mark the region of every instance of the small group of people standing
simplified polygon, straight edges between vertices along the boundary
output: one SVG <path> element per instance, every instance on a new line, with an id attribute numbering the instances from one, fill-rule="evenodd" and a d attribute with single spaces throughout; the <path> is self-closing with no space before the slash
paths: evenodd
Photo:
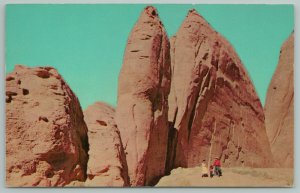
<path id="1" fill-rule="evenodd" d="M 209 166 L 209 170 L 208 172 L 208 168 L 207 168 L 205 160 L 202 161 L 201 167 L 202 177 L 210 177 L 212 178 L 214 176 L 220 176 L 218 177 L 222 176 L 221 165 L 220 159 L 217 156 L 214 161 L 213 165 L 211 165 Z"/>

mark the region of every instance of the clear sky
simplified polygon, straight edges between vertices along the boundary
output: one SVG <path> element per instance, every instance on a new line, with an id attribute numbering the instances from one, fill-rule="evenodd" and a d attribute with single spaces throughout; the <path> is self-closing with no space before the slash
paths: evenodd
<path id="1" fill-rule="evenodd" d="M 6 10 L 6 73 L 13 71 L 15 64 L 23 64 L 29 66 L 54 66 L 64 78 L 78 97 L 83 109 L 97 101 L 103 101 L 115 106 L 117 99 L 117 90 L 118 76 L 122 63 L 124 51 L 129 34 L 145 5 L 120 5 L 96 5 L 7 5 Z M 208 22 L 232 44 L 243 62 L 254 84 L 262 103 L 264 104 L 268 86 L 278 62 L 280 47 L 293 30 L 294 22 L 294 10 L 292 5 L 153 5 L 158 9 L 159 15 L 169 35 L 173 35 L 177 32 L 189 9 L 195 8 Z"/>

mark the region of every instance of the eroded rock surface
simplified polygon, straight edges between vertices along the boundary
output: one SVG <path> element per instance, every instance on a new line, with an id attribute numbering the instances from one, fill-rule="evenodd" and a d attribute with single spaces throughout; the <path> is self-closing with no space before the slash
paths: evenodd
<path id="1" fill-rule="evenodd" d="M 83 119 L 83 114 L 78 99 L 63 79 L 54 68 L 48 67 L 41 67 L 31 68 L 17 65 L 12 73 L 9 73 L 6 78 L 6 182 L 7 186 L 63 186 L 75 180 L 82 181 L 86 180 L 86 165 L 88 157 L 87 153 L 88 149 L 87 127 Z"/>
<path id="2" fill-rule="evenodd" d="M 89 158 L 87 166 L 87 174 L 88 178 L 83 186 L 91 186 L 95 187 L 104 186 L 129 186 L 129 182 L 127 165 L 124 151 L 119 132 L 114 121 L 115 111 L 112 107 L 104 103 L 97 102 L 87 108 L 84 112 L 84 119 L 88 127 L 89 149 Z"/>
<path id="3" fill-rule="evenodd" d="M 268 140 L 264 124 L 264 115 L 262 106 L 251 81 L 241 61 L 231 45 L 207 23 L 203 17 L 198 14 L 195 10 L 191 10 L 188 14 L 176 35 L 171 42 L 172 74 L 171 92 L 169 98 L 169 121 L 170 129 L 173 133 L 173 142 L 168 145 L 168 155 L 170 159 L 166 164 L 169 170 L 174 167 L 193 167 L 198 165 L 205 159 L 210 165 L 215 157 L 220 157 L 224 166 L 236 166 L 267 167 L 271 166 L 272 157 Z M 178 142 L 174 146 L 174 141 Z"/>
<path id="4" fill-rule="evenodd" d="M 275 72 L 272 79 L 268 89 L 265 107 L 266 127 L 274 159 L 278 166 L 285 167 L 293 168 L 294 164 L 294 32 L 283 45 L 280 53 L 279 63 Z"/>
<path id="5" fill-rule="evenodd" d="M 118 98 L 118 102 L 116 112 L 116 122 L 121 135 L 122 141 L 125 149 L 131 183 L 133 186 L 150 185 L 155 183 L 159 177 L 165 174 L 165 166 L 167 146 L 168 128 L 167 116 L 168 112 L 168 107 L 167 100 L 170 88 L 170 64 L 169 41 L 166 33 L 155 8 L 149 6 L 145 8 L 137 22 L 132 30 L 126 46 L 123 64 L 119 77 Z"/>

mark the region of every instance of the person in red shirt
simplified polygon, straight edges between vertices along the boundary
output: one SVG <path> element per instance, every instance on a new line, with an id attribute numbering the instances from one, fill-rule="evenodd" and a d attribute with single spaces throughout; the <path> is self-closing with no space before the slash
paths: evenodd
<path id="1" fill-rule="evenodd" d="M 216 156 L 214 163 L 213 164 L 215 171 L 215 175 L 220 176 L 218 177 L 222 176 L 221 166 L 221 162 L 219 158 L 217 157 Z"/>

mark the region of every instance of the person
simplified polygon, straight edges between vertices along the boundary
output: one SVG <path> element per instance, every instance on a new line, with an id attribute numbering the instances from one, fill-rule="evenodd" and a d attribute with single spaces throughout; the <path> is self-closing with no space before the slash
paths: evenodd
<path id="1" fill-rule="evenodd" d="M 211 179 L 213 177 L 214 173 L 214 169 L 213 165 L 210 165 L 209 171 Z"/>
<path id="2" fill-rule="evenodd" d="M 202 177 L 208 177 L 208 170 L 206 165 L 205 160 L 203 160 L 201 166 Z"/>
<path id="3" fill-rule="evenodd" d="M 217 157 L 215 157 L 215 160 L 213 165 L 215 169 L 215 175 L 220 176 L 218 177 L 222 176 L 221 165 L 220 159 Z"/>

